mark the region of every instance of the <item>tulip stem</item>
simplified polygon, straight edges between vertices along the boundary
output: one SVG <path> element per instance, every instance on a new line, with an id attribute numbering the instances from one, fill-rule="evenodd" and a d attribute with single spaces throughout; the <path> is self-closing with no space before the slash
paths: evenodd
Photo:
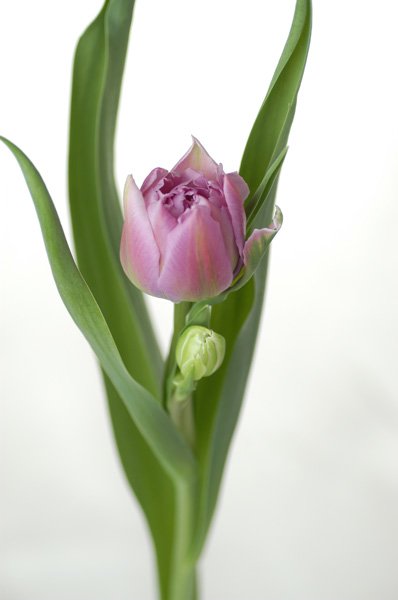
<path id="1" fill-rule="evenodd" d="M 186 572 L 180 574 L 180 578 L 174 582 L 175 585 L 170 600 L 197 600 L 198 596 L 197 581 L 196 574 L 196 570 L 194 566 L 193 568 L 186 570 Z"/>
<path id="2" fill-rule="evenodd" d="M 175 360 L 175 353 L 177 341 L 181 331 L 185 325 L 187 315 L 192 307 L 192 303 L 188 302 L 181 302 L 174 305 L 174 329 L 168 357 L 166 362 L 166 366 L 164 378 L 164 407 L 167 408 L 168 400 L 170 393 L 170 380 L 174 375 L 176 363 Z"/>
<path id="3" fill-rule="evenodd" d="M 172 398 L 168 406 L 170 417 L 173 422 L 187 444 L 193 451 L 195 447 L 195 427 L 193 407 L 193 398 L 191 394 L 185 401 L 179 401 Z"/>

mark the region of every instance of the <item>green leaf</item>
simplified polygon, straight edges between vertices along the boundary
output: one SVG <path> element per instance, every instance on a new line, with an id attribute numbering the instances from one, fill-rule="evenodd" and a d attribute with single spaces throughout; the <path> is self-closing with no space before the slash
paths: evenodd
<path id="1" fill-rule="evenodd" d="M 288 148 L 286 147 L 279 155 L 267 171 L 259 187 L 253 195 L 246 208 L 247 219 L 246 228 L 246 238 L 250 237 L 253 230 L 261 228 L 263 223 L 262 214 L 264 210 L 264 206 L 271 198 L 271 190 L 277 181 L 287 153 Z"/>
<path id="2" fill-rule="evenodd" d="M 124 362 L 130 373 L 160 401 L 163 364 L 141 292 L 128 281 L 120 265 L 119 252 L 123 220 L 113 174 L 113 151 L 117 111 L 134 0 L 107 0 L 99 15 L 89 27 L 79 41 L 76 51 L 74 64 L 71 107 L 69 168 L 69 193 L 73 230 L 78 264 L 106 319 Z"/>
<path id="3" fill-rule="evenodd" d="M 61 297 L 71 316 L 93 349 L 107 375 L 119 393 L 130 415 L 154 453 L 159 462 L 175 481 L 179 482 L 196 476 L 196 461 L 171 423 L 166 413 L 159 405 L 151 394 L 130 376 L 122 360 L 103 315 L 88 286 L 77 268 L 70 251 L 54 206 L 40 174 L 26 156 L 10 141 L 0 137 L 13 153 L 21 168 L 34 201 L 54 278 Z"/>
<path id="4" fill-rule="evenodd" d="M 248 184 L 250 190 L 256 190 L 275 157 L 279 154 L 286 145 L 287 140 L 294 114 L 297 95 L 301 82 L 309 47 L 311 28 L 311 0 L 298 0 L 290 33 L 266 96 L 248 139 L 241 163 L 240 174 Z"/>
<path id="5" fill-rule="evenodd" d="M 247 284 L 236 292 L 230 293 L 225 301 L 212 307 L 210 327 L 225 337 L 227 350 L 222 366 L 212 377 L 200 381 L 195 396 L 195 416 L 197 432 L 197 451 L 202 473 L 199 517 L 194 554 L 198 555 L 204 541 L 215 507 L 228 450 L 240 410 L 254 350 L 263 305 L 269 253 L 268 250 L 259 267 Z M 311 27 L 311 0 L 297 0 L 295 13 L 289 37 L 267 94 L 249 137 L 242 160 L 240 172 L 252 191 L 259 189 L 271 165 L 277 161 L 286 146 L 296 104 L 296 100 L 306 61 L 309 46 Z M 266 227 L 273 217 L 277 179 L 277 175 L 268 190 L 266 203 L 256 216 L 256 226 Z"/>
<path id="6" fill-rule="evenodd" d="M 131 377 L 122 360 L 103 315 L 90 290 L 73 260 L 54 206 L 40 175 L 28 158 L 10 141 L 0 138 L 11 150 L 19 163 L 34 201 L 55 282 L 62 299 L 71 316 L 88 341 L 99 360 L 106 375 L 106 381 L 114 427 L 118 430 L 117 442 L 126 472 L 146 513 L 155 540 L 159 569 L 161 590 L 164 600 L 172 600 L 174 591 L 173 578 L 187 554 L 192 535 L 194 516 L 193 508 L 197 492 L 197 462 L 163 409 L 151 394 Z M 190 578 L 187 585 L 191 585 L 195 574 L 183 564 Z"/>
<path id="7" fill-rule="evenodd" d="M 79 266 L 104 314 L 125 364 L 133 378 L 154 394 L 160 404 L 162 397 L 163 364 L 147 313 L 142 293 L 129 282 L 121 268 L 119 250 L 123 220 L 113 174 L 113 149 L 118 104 L 133 8 L 135 0 L 107 0 L 99 15 L 88 28 L 78 43 L 75 56 L 72 93 L 69 166 L 69 186 L 72 221 Z M 180 564 L 190 542 L 193 514 L 187 515 L 186 504 L 191 505 L 194 485 L 174 486 L 133 420 L 129 418 L 124 403 L 106 375 L 105 382 L 110 410 L 117 446 L 126 475 L 146 515 L 156 547 L 161 593 L 165 599 L 174 593 L 173 586 L 178 585 Z"/>
<path id="8" fill-rule="evenodd" d="M 276 211 L 274 219 L 268 228 L 256 229 L 246 243 L 244 251 L 245 255 L 245 265 L 244 272 L 242 276 L 233 287 L 231 291 L 236 291 L 244 286 L 253 275 L 259 267 L 263 258 L 264 258 L 271 242 L 281 227 L 283 219 L 280 209 L 276 206 Z"/>

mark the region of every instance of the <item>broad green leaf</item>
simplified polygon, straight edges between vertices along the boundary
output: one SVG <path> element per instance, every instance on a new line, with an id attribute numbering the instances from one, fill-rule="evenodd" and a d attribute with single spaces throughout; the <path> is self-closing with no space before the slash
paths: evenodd
<path id="1" fill-rule="evenodd" d="M 39 219 L 46 248 L 54 278 L 61 297 L 72 318 L 91 346 L 104 370 L 120 395 L 129 413 L 160 463 L 170 475 L 172 479 L 179 483 L 196 476 L 196 461 L 171 423 L 166 413 L 159 405 L 151 394 L 130 376 L 122 360 L 103 315 L 88 286 L 77 268 L 70 251 L 52 200 L 38 171 L 21 150 L 8 140 L 0 137 L 13 153 L 22 170 L 33 199 Z"/>
<path id="2" fill-rule="evenodd" d="M 176 488 L 147 444 L 143 443 L 137 431 L 132 431 L 134 424 L 125 406 L 114 387 L 106 376 L 106 382 L 111 416 L 114 427 L 118 433 L 116 439 L 121 460 L 128 480 L 143 508 L 153 537 L 156 551 L 161 596 L 163 600 L 174 600 L 173 586 L 179 581 L 179 560 L 188 572 L 188 577 L 193 579 L 192 584 L 194 586 L 195 570 L 194 562 L 187 568 L 185 560 L 193 535 L 193 525 L 196 515 L 195 511 L 197 494 L 195 482 L 184 487 Z M 137 462 L 145 467 L 146 475 L 137 468 Z M 190 600 L 191 596 L 187 593 L 183 598 Z M 179 543 L 176 537 L 180 538 Z"/>
<path id="3" fill-rule="evenodd" d="M 226 300 L 212 307 L 211 328 L 225 337 L 227 348 L 225 359 L 219 370 L 212 377 L 200 381 L 195 396 L 195 415 L 197 431 L 197 453 L 201 468 L 201 494 L 199 519 L 194 554 L 198 555 L 204 541 L 215 507 L 229 445 L 237 422 L 255 345 L 263 304 L 269 252 L 267 252 L 255 274 L 246 285 L 236 292 L 230 293 Z M 249 137 L 242 160 L 240 173 L 249 185 L 250 190 L 257 190 L 270 167 L 286 146 L 296 104 L 296 99 L 304 69 L 309 46 L 311 27 L 311 0 L 297 0 L 291 31 L 268 92 Z M 263 220 L 255 226 L 266 227 L 272 218 L 274 209 L 277 176 L 269 191 L 269 197 L 260 213 Z"/>
<path id="4" fill-rule="evenodd" d="M 130 284 L 122 270 L 119 258 L 119 250 L 123 220 L 113 175 L 113 149 L 117 110 L 134 0 L 107 0 L 100 13 L 81 38 L 77 46 L 74 64 L 71 107 L 69 170 L 69 190 L 72 221 L 78 264 L 106 319 L 126 366 L 135 379 L 155 395 L 160 401 L 163 364 L 141 292 Z"/>
<path id="5" fill-rule="evenodd" d="M 10 141 L 0 138 L 14 154 L 22 170 L 34 201 L 55 282 L 62 299 L 71 316 L 90 344 L 105 372 L 114 427 L 119 431 L 117 441 L 125 469 L 145 510 L 155 540 L 159 567 L 161 591 L 163 600 L 172 600 L 175 572 L 186 556 L 192 535 L 197 482 L 197 464 L 194 457 L 171 422 L 167 414 L 151 394 L 131 377 L 122 360 L 103 315 L 90 290 L 73 260 L 54 206 L 40 175 L 28 158 Z M 193 568 L 189 569 L 183 564 L 189 575 L 189 586 L 194 577 Z M 146 471 L 157 477 L 153 479 L 145 475 Z M 140 435 L 130 435 L 132 431 Z"/>
<path id="6" fill-rule="evenodd" d="M 70 202 L 78 263 L 104 314 L 126 366 L 135 379 L 155 395 L 160 403 L 162 395 L 163 364 L 152 330 L 141 292 L 131 285 L 122 270 L 119 258 L 120 241 L 123 221 L 113 175 L 113 146 L 118 104 L 134 0 L 107 0 L 99 15 L 80 39 L 75 56 L 72 93 L 69 174 Z M 192 526 L 184 517 L 187 513 L 186 503 L 191 506 L 192 485 L 185 488 L 172 486 L 163 468 L 132 419 L 128 415 L 123 402 L 109 378 L 105 375 L 107 394 L 115 436 L 122 463 L 128 480 L 146 515 L 155 542 L 162 599 L 172 597 L 173 589 L 180 579 L 178 569 L 190 540 Z"/>

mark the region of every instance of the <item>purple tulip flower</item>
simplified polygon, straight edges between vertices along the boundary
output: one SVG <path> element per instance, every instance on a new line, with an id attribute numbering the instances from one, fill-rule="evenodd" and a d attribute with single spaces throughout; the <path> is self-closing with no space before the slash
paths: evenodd
<path id="1" fill-rule="evenodd" d="M 194 137 L 190 149 L 170 172 L 161 168 L 156 168 L 147 176 L 140 191 L 131 175 L 127 178 L 124 193 L 124 211 L 125 221 L 122 234 L 120 257 L 126 275 L 141 290 L 154 296 L 167 298 L 174 302 L 204 300 L 217 296 L 230 287 L 232 282 L 244 265 L 253 263 L 249 256 L 252 245 L 255 255 L 264 245 L 261 240 L 269 242 L 281 225 L 275 221 L 269 229 L 255 230 L 249 240 L 245 243 L 246 219 L 243 203 L 249 193 L 249 188 L 237 172 L 225 174 L 221 165 L 216 163 Z"/>

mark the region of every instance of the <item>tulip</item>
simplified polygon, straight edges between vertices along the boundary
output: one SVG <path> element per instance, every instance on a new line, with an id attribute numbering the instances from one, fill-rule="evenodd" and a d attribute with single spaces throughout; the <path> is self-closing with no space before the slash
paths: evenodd
<path id="1" fill-rule="evenodd" d="M 245 243 L 246 217 L 243 203 L 249 193 L 249 188 L 237 172 L 225 174 L 221 164 L 216 163 L 194 137 L 190 149 L 170 172 L 161 168 L 152 169 L 139 190 L 131 174 L 127 179 L 124 192 L 124 212 L 125 220 L 122 235 L 120 256 L 124 271 L 133 284 L 150 295 L 167 298 L 174 302 L 212 299 L 227 290 L 245 265 L 250 265 L 250 269 L 245 274 L 245 282 L 253 272 L 253 264 L 257 265 L 259 247 L 263 252 L 264 240 L 270 240 L 281 225 L 275 222 L 270 229 L 254 231 L 251 237 Z M 250 250 L 253 246 L 256 260 L 250 260 Z"/>
<path id="2" fill-rule="evenodd" d="M 173 389 L 171 398 L 172 402 L 168 406 L 170 413 L 176 416 L 180 413 L 175 413 L 176 406 L 183 403 L 188 400 L 195 389 L 198 381 L 204 377 L 212 375 L 222 364 L 225 354 L 226 341 L 224 337 L 205 327 L 196 325 L 185 328 L 179 338 L 176 347 L 175 356 L 177 365 L 179 369 L 173 380 Z"/>
<path id="3" fill-rule="evenodd" d="M 182 375 L 186 378 L 192 371 L 192 377 L 195 382 L 204 377 L 212 375 L 221 365 L 225 354 L 225 341 L 224 337 L 205 327 L 201 326 L 191 326 L 184 330 L 178 340 L 176 348 L 176 361 Z"/>

